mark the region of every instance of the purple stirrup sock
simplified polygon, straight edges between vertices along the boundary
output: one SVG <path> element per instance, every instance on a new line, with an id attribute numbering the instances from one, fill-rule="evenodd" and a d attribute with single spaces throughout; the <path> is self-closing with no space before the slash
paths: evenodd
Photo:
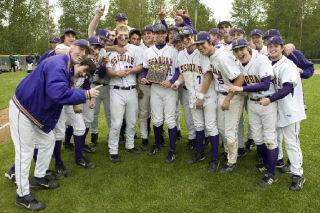
<path id="1" fill-rule="evenodd" d="M 204 140 L 205 134 L 204 130 L 200 131 L 196 131 L 196 149 L 198 153 L 203 153 L 204 151 L 204 146 L 203 142 Z"/>
<path id="2" fill-rule="evenodd" d="M 267 162 L 268 164 L 266 157 L 266 149 L 265 144 L 260 144 L 262 145 L 257 145 L 257 151 L 258 155 L 262 157 L 263 163 L 266 167 L 268 165 Z"/>
<path id="3" fill-rule="evenodd" d="M 72 126 L 68 126 L 66 129 L 65 134 L 65 139 L 64 144 L 69 144 L 71 140 L 71 138 L 73 134 L 73 127 Z"/>
<path id="4" fill-rule="evenodd" d="M 55 159 L 55 165 L 56 165 L 62 162 L 61 157 L 61 147 L 62 141 L 60 140 L 55 142 L 54 152 L 53 152 Z"/>
<path id="5" fill-rule="evenodd" d="M 171 129 L 168 129 L 169 135 L 170 148 L 171 150 L 175 150 L 176 148 L 177 131 L 177 127 L 175 127 Z"/>
<path id="6" fill-rule="evenodd" d="M 279 152 L 278 146 L 277 148 L 270 150 L 266 148 L 267 157 L 268 167 L 268 173 L 270 173 L 274 175 L 275 175 L 275 170 L 278 156 Z"/>
<path id="7" fill-rule="evenodd" d="M 34 151 L 33 158 L 35 162 L 37 161 L 38 149 L 34 149 Z"/>
<path id="8" fill-rule="evenodd" d="M 209 137 L 209 139 L 211 146 L 211 155 L 212 159 L 214 159 L 218 158 L 218 154 L 219 142 L 219 133 L 218 135 L 212 136 Z"/>
<path id="9" fill-rule="evenodd" d="M 155 139 L 155 144 L 156 146 L 160 146 L 161 140 L 161 134 L 162 130 L 160 125 L 159 127 L 153 126 L 154 133 Z"/>
<path id="10" fill-rule="evenodd" d="M 75 156 L 76 160 L 77 160 L 83 157 L 82 153 L 83 143 L 83 139 L 84 135 L 80 136 L 75 136 L 74 134 L 75 150 Z"/>
<path id="11" fill-rule="evenodd" d="M 13 164 L 12 168 L 11 166 L 11 171 L 14 172 L 15 172 L 15 164 Z"/>

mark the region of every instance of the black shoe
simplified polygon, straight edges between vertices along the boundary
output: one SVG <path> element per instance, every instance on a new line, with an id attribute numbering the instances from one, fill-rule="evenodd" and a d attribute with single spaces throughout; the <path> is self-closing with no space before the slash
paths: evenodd
<path id="1" fill-rule="evenodd" d="M 196 143 L 195 139 L 190 139 L 192 140 L 189 140 L 187 145 L 186 150 L 194 150 L 195 148 Z"/>
<path id="2" fill-rule="evenodd" d="M 267 167 L 263 164 L 259 164 L 255 166 L 252 170 L 252 172 L 263 173 L 265 173 L 267 171 Z"/>
<path id="3" fill-rule="evenodd" d="M 57 164 L 56 163 L 55 167 L 57 174 L 59 174 L 61 176 L 66 177 L 70 176 L 70 170 L 66 169 L 66 168 L 63 163 L 64 162 L 61 162 Z"/>
<path id="4" fill-rule="evenodd" d="M 16 199 L 15 205 L 19 208 L 25 208 L 33 211 L 37 211 L 43 209 L 45 209 L 45 204 L 36 200 L 35 195 L 34 193 L 31 193 L 27 195 L 22 197 L 17 196 Z"/>
<path id="5" fill-rule="evenodd" d="M 149 153 L 150 156 L 154 155 L 159 152 L 160 152 L 161 148 L 159 147 L 161 146 L 153 145 Z"/>
<path id="6" fill-rule="evenodd" d="M 199 161 L 201 161 L 205 159 L 205 155 L 202 151 L 202 153 L 195 152 L 191 158 L 187 163 L 189 164 L 193 164 Z"/>
<path id="7" fill-rule="evenodd" d="M 276 183 L 278 179 L 276 178 L 277 177 L 269 173 L 266 173 L 262 179 L 260 181 L 259 179 L 258 185 L 262 187 L 269 186 L 273 184 L 275 181 Z"/>
<path id="8" fill-rule="evenodd" d="M 238 151 L 238 156 L 239 158 L 245 156 L 246 154 L 245 149 L 243 148 L 239 148 Z"/>
<path id="9" fill-rule="evenodd" d="M 219 166 L 220 162 L 218 158 L 214 159 L 211 159 L 211 161 L 209 163 L 207 170 L 208 173 L 213 173 L 217 171 Z"/>
<path id="10" fill-rule="evenodd" d="M 98 140 L 98 133 L 91 133 L 91 145 L 90 143 L 91 147 L 93 147 L 97 146 Z"/>
<path id="11" fill-rule="evenodd" d="M 220 173 L 229 173 L 235 170 L 236 168 L 236 164 L 232 164 L 226 163 L 222 169 L 221 168 Z"/>
<path id="12" fill-rule="evenodd" d="M 177 140 L 181 140 L 182 139 L 181 130 L 178 130 L 177 133 Z"/>
<path id="13" fill-rule="evenodd" d="M 50 181 L 63 179 L 64 177 L 64 176 L 55 172 L 51 170 L 47 170 L 44 178 L 45 178 Z"/>
<path id="14" fill-rule="evenodd" d="M 16 183 L 15 174 L 15 172 L 11 171 L 11 169 L 5 173 L 5 177 L 15 183 Z"/>
<path id="15" fill-rule="evenodd" d="M 289 160 L 289 158 L 287 162 L 283 167 L 282 167 L 280 171 L 283 173 L 292 173 L 290 169 L 291 164 Z"/>
<path id="16" fill-rule="evenodd" d="M 84 168 L 92 169 L 95 168 L 95 164 L 91 163 L 87 158 L 83 157 L 81 158 L 76 160 L 76 165 L 80 166 Z"/>
<path id="17" fill-rule="evenodd" d="M 110 161 L 115 164 L 119 164 L 120 162 L 120 160 L 118 154 L 110 154 L 109 157 Z"/>
<path id="18" fill-rule="evenodd" d="M 73 151 L 74 149 L 74 145 L 71 143 L 63 143 L 63 147 L 68 150 Z"/>
<path id="19" fill-rule="evenodd" d="M 96 153 L 96 149 L 92 147 L 90 147 L 87 145 L 83 145 L 83 146 L 82 150 L 87 153 Z"/>
<path id="20" fill-rule="evenodd" d="M 292 182 L 289 188 L 289 190 L 294 191 L 299 191 L 303 188 L 303 184 L 304 184 L 306 180 L 304 176 L 293 175 L 292 178 Z"/>
<path id="21" fill-rule="evenodd" d="M 144 152 L 148 151 L 148 147 L 149 149 L 148 144 L 149 144 L 148 139 L 142 139 L 141 151 L 142 150 Z"/>
<path id="22" fill-rule="evenodd" d="M 142 151 L 138 149 L 136 149 L 135 147 L 130 149 L 125 149 L 127 152 L 135 154 L 142 154 Z"/>
<path id="23" fill-rule="evenodd" d="M 245 151 L 247 152 L 251 152 L 252 148 L 253 150 L 254 145 L 254 141 L 252 140 L 248 140 L 245 144 Z"/>
<path id="24" fill-rule="evenodd" d="M 279 159 L 278 161 L 277 159 L 276 168 L 280 168 L 284 167 L 285 164 L 284 163 L 283 159 Z"/>
<path id="25" fill-rule="evenodd" d="M 54 189 L 59 187 L 59 183 L 55 182 L 51 182 L 47 179 L 43 177 L 44 178 L 38 178 L 38 179 L 34 177 L 30 180 L 30 188 L 35 189 Z"/>
<path id="26" fill-rule="evenodd" d="M 172 163 L 175 159 L 176 158 L 176 154 L 175 150 L 170 150 L 168 154 L 165 162 L 168 163 Z"/>

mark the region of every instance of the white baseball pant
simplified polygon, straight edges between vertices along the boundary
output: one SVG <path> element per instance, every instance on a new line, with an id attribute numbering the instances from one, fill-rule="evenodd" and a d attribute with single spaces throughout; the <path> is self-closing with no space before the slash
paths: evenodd
<path id="1" fill-rule="evenodd" d="M 143 96 L 142 98 L 138 100 L 139 104 L 139 127 L 142 140 L 143 139 L 148 139 L 148 119 L 150 115 L 151 111 L 150 102 L 150 96 L 151 86 L 149 85 L 144 85 L 140 84 L 139 87 L 142 92 L 143 92 Z"/>

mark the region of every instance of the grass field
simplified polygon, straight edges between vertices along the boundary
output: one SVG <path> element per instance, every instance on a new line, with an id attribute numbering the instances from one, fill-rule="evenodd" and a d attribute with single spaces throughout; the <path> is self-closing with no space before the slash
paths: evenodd
<path id="1" fill-rule="evenodd" d="M 315 69 L 318 70 L 320 69 L 320 64 L 315 64 Z"/>
<path id="2" fill-rule="evenodd" d="M 113 165 L 108 159 L 107 145 L 106 141 L 107 131 L 104 117 L 100 115 L 99 142 L 96 154 L 86 156 L 98 166 L 92 170 L 87 170 L 75 166 L 73 153 L 62 149 L 62 157 L 66 166 L 72 173 L 70 177 L 59 181 L 60 188 L 50 191 L 37 191 L 36 194 L 38 199 L 46 203 L 47 207 L 43 212 L 109 212 L 113 213 L 120 212 L 126 213 L 131 212 L 224 212 L 318 212 L 320 207 L 319 193 L 320 177 L 320 153 L 319 149 L 320 129 L 320 110 L 319 106 L 320 100 L 319 86 L 320 75 L 316 75 L 309 79 L 304 81 L 305 100 L 308 107 L 307 113 L 308 119 L 301 123 L 300 139 L 304 157 L 304 173 L 307 180 L 302 191 L 298 192 L 292 192 L 288 190 L 291 180 L 291 175 L 277 172 L 279 181 L 270 187 L 260 188 L 256 183 L 263 175 L 253 173 L 249 170 L 257 163 L 255 151 L 238 160 L 238 169 L 233 174 L 207 174 L 206 170 L 209 158 L 200 163 L 191 166 L 186 163 L 192 154 L 185 150 L 187 139 L 186 125 L 182 123 L 183 139 L 177 143 L 177 158 L 175 162 L 169 165 L 164 163 L 168 148 L 163 149 L 160 154 L 150 158 L 147 154 L 133 155 L 126 152 L 121 145 L 119 155 L 122 162 L 118 165 Z M 16 186 L 3 177 L 4 173 L 8 170 L 14 161 L 13 142 L 10 140 L 0 144 L 0 175 L 0 212 L 23 212 L 14 206 Z M 15 86 L 25 74 L 21 73 L 0 74 L 0 81 L 1 91 L 6 91 L 6 96 L 2 93 L 0 101 L 0 109 L 6 107 L 9 100 L 14 91 Z M 136 147 L 140 146 L 140 140 L 136 140 Z M 208 156 L 209 146 L 206 150 Z M 150 140 L 153 141 L 153 133 Z"/>

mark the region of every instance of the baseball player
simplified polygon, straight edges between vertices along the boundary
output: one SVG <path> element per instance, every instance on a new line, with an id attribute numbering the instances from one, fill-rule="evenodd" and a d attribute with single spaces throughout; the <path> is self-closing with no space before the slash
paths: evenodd
<path id="1" fill-rule="evenodd" d="M 195 163 L 205 158 L 203 141 L 205 137 L 205 128 L 210 137 L 209 138 L 211 145 L 211 160 L 207 169 L 209 173 L 217 171 L 219 164 L 218 154 L 219 138 L 216 115 L 217 101 L 217 95 L 212 81 L 205 96 L 206 97 L 201 97 L 200 92 L 204 78 L 204 70 L 211 71 L 210 62 L 208 56 L 201 55 L 194 44 L 194 36 L 192 30 L 187 27 L 182 27 L 180 35 L 186 49 L 180 52 L 178 56 L 177 65 L 179 68 L 181 73 L 178 80 L 172 86 L 175 90 L 184 81 L 189 93 L 189 97 L 188 104 L 190 108 L 195 128 L 196 128 L 196 152 L 188 162 L 190 164 Z M 196 109 L 196 101 L 199 97 L 203 99 L 203 108 Z"/>
<path id="2" fill-rule="evenodd" d="M 267 47 L 264 45 L 263 38 L 264 35 L 262 31 L 258 29 L 255 29 L 251 31 L 250 34 L 251 41 L 254 46 L 254 49 L 258 51 L 258 53 L 262 54 L 263 55 L 268 56 Z"/>
<path id="3" fill-rule="evenodd" d="M 125 115 L 126 125 L 126 151 L 133 153 L 142 153 L 134 147 L 134 137 L 136 129 L 136 120 L 138 109 L 138 99 L 136 87 L 136 76 L 142 69 L 142 62 L 140 53 L 137 47 L 128 43 L 129 35 L 129 28 L 125 25 L 118 25 L 116 29 L 116 34 L 118 41 L 118 46 L 127 50 L 125 54 L 120 54 L 114 50 L 109 56 L 110 60 L 107 66 L 107 72 L 110 77 L 110 99 L 111 121 L 111 126 L 109 136 L 109 145 L 110 161 L 115 164 L 120 163 L 118 152 L 119 136 L 123 118 Z"/>
<path id="4" fill-rule="evenodd" d="M 218 27 L 219 31 L 223 34 L 223 40 L 220 41 L 220 43 L 225 45 L 229 47 L 230 50 L 232 46 L 232 42 L 231 35 L 229 33 L 232 28 L 232 26 L 230 22 L 228 21 L 222 21 L 218 23 Z"/>
<path id="5" fill-rule="evenodd" d="M 180 73 L 175 67 L 177 52 L 175 48 L 166 44 L 167 28 L 162 24 L 156 24 L 154 28 L 155 38 L 155 45 L 154 45 L 145 51 L 143 59 L 143 66 L 144 70 L 141 77 L 141 84 L 147 84 L 151 83 L 146 79 L 148 71 L 151 65 L 155 65 L 160 66 L 164 69 L 168 69 L 166 80 L 163 81 L 159 84 L 152 83 L 151 88 L 151 110 L 153 118 L 155 140 L 155 144 L 152 148 L 149 154 L 154 155 L 160 151 L 160 145 L 162 129 L 164 119 L 168 128 L 170 145 L 170 150 L 166 159 L 166 163 L 170 163 L 174 161 L 176 157 L 176 139 L 177 135 L 176 118 L 176 108 L 177 92 L 172 90 L 170 87 L 177 79 Z"/>
<path id="6" fill-rule="evenodd" d="M 268 98 L 264 98 L 258 102 L 264 106 L 266 106 L 276 101 L 278 105 L 278 133 L 282 135 L 285 143 L 285 147 L 290 161 L 291 162 L 290 169 L 293 174 L 292 177 L 292 182 L 289 189 L 293 191 L 297 191 L 301 190 L 306 179 L 303 177 L 302 158 L 302 152 L 300 146 L 300 142 L 298 137 L 300 128 L 300 121 L 306 119 L 304 107 L 302 85 L 298 69 L 292 61 L 291 61 L 282 54 L 283 50 L 283 40 L 278 36 L 270 38 L 267 43 L 269 57 L 272 62 L 275 76 L 275 84 L 277 93 Z M 281 145 L 281 141 L 278 140 L 278 145 Z"/>
<path id="7" fill-rule="evenodd" d="M 257 147 L 257 151 L 263 160 L 263 164 L 257 165 L 254 169 L 254 171 L 263 172 L 267 171 L 262 179 L 258 183 L 260 187 L 268 186 L 277 181 L 275 174 L 275 168 L 277 161 L 278 154 L 276 129 L 277 117 L 277 104 L 274 102 L 264 107 L 255 103 L 266 97 L 272 96 L 275 92 L 275 88 L 271 81 L 274 77 L 272 66 L 268 58 L 256 51 L 254 51 L 248 46 L 248 42 L 244 39 L 240 39 L 233 40 L 232 47 L 233 53 L 238 60 L 240 68 L 244 76 L 246 86 L 230 86 L 229 91 L 234 92 L 248 92 L 248 103 L 247 105 L 248 121 L 252 129 L 252 135 Z"/>
<path id="8" fill-rule="evenodd" d="M 49 50 L 42 55 L 38 61 L 37 64 L 37 66 L 40 62 L 49 57 L 55 55 L 55 49 L 58 44 L 60 44 L 61 40 L 59 39 L 61 38 L 55 37 L 50 41 L 52 49 L 50 50 Z"/>
<path id="9" fill-rule="evenodd" d="M 215 44 L 219 44 L 221 40 L 223 35 L 222 34 L 218 28 L 212 28 L 212 30 L 211 28 L 209 32 L 210 36 L 210 42 L 214 43 Z"/>
<path id="10" fill-rule="evenodd" d="M 223 141 L 227 141 L 227 147 L 228 153 L 227 157 L 228 161 L 220 171 L 222 173 L 226 173 L 234 171 L 236 169 L 236 165 L 238 152 L 238 139 L 237 135 L 239 122 L 242 112 L 244 101 L 244 96 L 230 92 L 229 91 L 229 85 L 234 84 L 232 85 L 240 86 L 243 84 L 244 80 L 243 76 L 230 51 L 223 46 L 217 49 L 210 41 L 210 35 L 206 32 L 201 32 L 196 36 L 195 40 L 197 47 L 201 54 L 209 56 L 211 68 L 212 72 L 206 72 L 200 93 L 200 94 L 196 101 L 196 106 L 199 108 L 203 107 L 204 102 L 203 99 L 209 88 L 211 83 L 212 75 L 213 77 L 215 88 L 218 94 L 217 115 L 218 128 L 220 135 L 223 139 Z"/>
<path id="11" fill-rule="evenodd" d="M 52 130 L 53 130 L 59 118 L 63 105 L 68 104 L 79 104 L 91 97 L 97 97 L 99 93 L 96 88 L 86 91 L 78 89 L 70 89 L 69 86 L 71 82 L 70 74 L 72 66 L 80 63 L 84 60 L 88 53 L 89 49 L 88 41 L 84 40 L 77 40 L 71 48 L 69 54 L 50 57 L 42 63 L 17 86 L 14 96 L 10 102 L 9 107 L 9 117 L 11 136 L 15 146 L 16 183 L 18 188 L 17 191 L 16 206 L 20 208 L 26 208 L 32 210 L 39 210 L 45 208 L 45 204 L 36 200 L 34 193 L 30 193 L 29 188 L 29 182 L 28 178 L 34 147 L 38 146 L 38 158 L 36 164 L 34 176 L 30 181 L 30 187 L 40 189 L 53 189 L 59 187 L 59 184 L 51 182 L 44 178 L 45 173 L 49 166 L 55 143 L 55 138 Z M 75 76 L 82 76 L 86 75 L 85 70 L 79 70 L 74 73 Z"/>

